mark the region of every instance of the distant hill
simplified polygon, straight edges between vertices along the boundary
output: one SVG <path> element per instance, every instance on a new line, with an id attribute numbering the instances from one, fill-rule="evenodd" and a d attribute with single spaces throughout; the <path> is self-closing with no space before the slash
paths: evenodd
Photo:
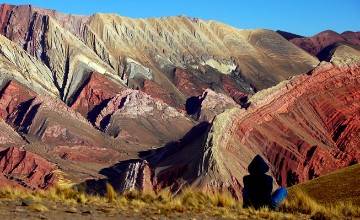
<path id="1" fill-rule="evenodd" d="M 349 45 L 356 46 L 360 46 L 360 32 L 352 32 L 350 31 L 344 32 L 340 34 L 334 31 L 330 30 L 327 30 L 310 37 L 303 37 L 293 38 L 289 39 L 290 41 L 304 50 L 313 55 L 321 59 L 321 56 L 319 57 L 319 53 L 321 55 L 324 49 L 328 49 L 327 47 L 337 43 L 345 43 Z M 283 36 L 286 38 L 284 35 Z"/>

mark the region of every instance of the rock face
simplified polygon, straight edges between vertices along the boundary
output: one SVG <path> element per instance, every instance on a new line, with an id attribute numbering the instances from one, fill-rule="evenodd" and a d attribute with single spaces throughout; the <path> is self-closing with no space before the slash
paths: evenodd
<path id="1" fill-rule="evenodd" d="M 53 11 L 40 9 L 29 6 L 12 6 L 4 5 L 0 8 L 2 13 L 0 24 L 2 24 L 1 34 L 17 44 L 27 52 L 41 61 L 47 66 L 48 75 L 51 79 L 52 87 L 63 101 L 69 104 L 69 101 L 90 72 L 95 71 L 102 74 L 116 75 L 110 67 L 80 40 L 74 34 L 80 34 L 83 29 L 88 18 L 84 17 L 64 15 Z M 30 19 L 23 19 L 24 17 Z"/>
<path id="2" fill-rule="evenodd" d="M 0 102 L 1 114 L 1 118 L 6 119 L 8 119 L 12 113 L 13 114 L 16 110 L 17 106 L 18 106 L 23 102 L 33 99 L 36 95 L 36 93 L 15 81 L 7 81 L 9 82 L 5 82 L 1 91 Z"/>
<path id="3" fill-rule="evenodd" d="M 237 128 L 237 135 L 243 145 L 261 151 L 273 166 L 273 171 L 279 183 L 288 185 L 307 180 L 352 163 L 359 160 L 359 152 L 357 148 L 359 137 L 359 125 L 358 121 L 359 109 L 358 103 L 360 70 L 358 64 L 350 64 L 350 66 L 335 66 L 331 64 L 324 64 L 315 69 L 310 76 L 300 76 L 271 89 L 277 91 L 268 96 L 266 91 L 251 98 L 252 106 L 245 114 L 239 114 L 236 124 Z"/>
<path id="4" fill-rule="evenodd" d="M 56 175 L 55 172 L 56 166 L 43 158 L 37 155 L 15 147 L 11 147 L 4 150 L 0 151 L 0 168 L 1 172 L 0 177 L 0 185 L 5 185 L 22 186 L 27 188 L 34 189 L 38 188 L 43 189 L 47 188 L 53 184 L 56 179 Z"/>
<path id="5" fill-rule="evenodd" d="M 216 115 L 220 114 L 226 110 L 232 108 L 236 107 L 240 107 L 234 100 L 227 96 L 222 94 L 217 93 L 210 89 L 206 89 L 202 95 L 189 98 L 186 103 L 186 108 L 187 114 L 191 115 L 195 120 L 202 122 L 202 121 L 211 122 Z"/>
<path id="6" fill-rule="evenodd" d="M 0 147 L 19 146 L 23 146 L 28 150 L 35 152 L 41 157 L 44 157 L 58 164 L 60 169 L 66 170 L 70 173 L 78 177 L 79 173 L 89 176 L 93 169 L 88 163 L 93 163 L 95 167 L 100 166 L 99 170 L 104 166 L 108 166 L 116 162 L 123 157 L 123 153 L 113 148 L 120 143 L 113 140 L 94 128 L 90 122 L 79 113 L 69 108 L 64 102 L 49 96 L 39 94 L 16 81 L 12 80 L 5 83 L 0 93 L 0 112 L 1 118 Z M 87 164 L 84 166 L 89 166 L 88 170 L 81 168 L 81 163 Z M 76 165 L 72 164 L 73 161 L 80 165 Z"/>
<path id="7" fill-rule="evenodd" d="M 39 94 L 27 87 L 14 80 L 7 81 L 0 92 L 0 111 L 4 129 L 1 133 L 0 146 L 6 147 L 13 144 L 30 145 L 31 150 L 37 152 L 42 156 L 60 164 L 60 169 L 68 170 L 72 176 L 79 172 L 94 176 L 93 172 L 94 166 L 99 170 L 131 155 L 135 155 L 138 150 L 146 150 L 154 146 L 158 146 L 183 136 L 195 123 L 182 113 L 158 99 L 154 99 L 143 92 L 129 89 L 124 89 L 117 84 L 97 73 L 92 73 L 79 91 L 74 103 L 71 108 L 60 100 L 46 95 Z M 136 146 L 128 152 L 124 152 L 130 146 Z M 86 174 L 83 178 L 89 178 Z M 71 163 L 76 161 L 76 165 Z"/>
<path id="8" fill-rule="evenodd" d="M 224 115 L 216 117 L 212 124 L 205 122 L 200 123 L 188 132 L 183 138 L 178 141 L 169 143 L 161 148 L 146 152 L 141 153 L 142 160 L 131 160 L 122 162 L 106 170 L 110 181 L 118 190 L 128 190 L 135 186 L 135 189 L 144 190 L 144 187 L 140 187 L 142 182 L 151 183 L 151 187 L 145 186 L 154 191 L 158 191 L 165 188 L 169 188 L 173 193 L 177 193 L 185 187 L 191 186 L 211 191 L 230 191 L 237 199 L 241 197 L 242 174 L 244 173 L 244 169 L 236 163 L 240 162 L 244 164 L 251 158 L 245 154 L 228 150 L 220 144 L 223 140 L 226 128 L 229 118 Z M 137 168 L 145 164 L 148 168 L 146 170 Z M 124 181 L 129 187 L 124 189 Z M 145 171 L 150 174 L 146 174 Z"/>
<path id="9" fill-rule="evenodd" d="M 48 94 L 53 96 L 57 96 L 58 92 L 53 84 L 52 74 L 50 70 L 42 63 L 35 58 L 26 53 L 23 49 L 7 39 L 4 36 L 0 35 L 0 68 L 1 72 L 0 81 L 2 85 L 10 79 L 15 79 L 25 85 L 32 88 L 33 90 L 43 94 Z"/>
<path id="10" fill-rule="evenodd" d="M 340 43 L 345 43 L 356 46 L 360 46 L 360 32 L 350 32 L 350 31 L 339 34 L 333 31 L 329 30 L 328 30 L 317 34 L 311 37 L 297 37 L 290 39 L 291 42 L 303 49 L 311 54 L 315 56 L 321 57 L 321 52 L 328 47 L 332 47 L 333 44 Z"/>
<path id="11" fill-rule="evenodd" d="M 1 108 L 1 114 L 3 119 L 15 129 L 29 138 L 35 138 L 49 144 L 53 144 L 57 143 L 61 144 L 65 143 L 70 144 L 88 144 L 96 146 L 101 146 L 101 134 L 92 127 L 89 122 L 82 118 L 80 114 L 70 110 L 64 103 L 50 97 L 40 95 L 20 84 L 15 81 L 11 81 L 2 89 L 0 98 Z"/>
<path id="12" fill-rule="evenodd" d="M 360 123 L 359 119 L 360 69 L 358 65 L 343 66 L 339 67 L 328 63 L 323 63 L 309 75 L 298 76 L 275 87 L 257 94 L 250 99 L 252 103 L 247 110 L 238 108 L 234 108 L 216 116 L 211 124 L 204 122 L 195 127 L 179 141 L 170 143 L 164 147 L 140 154 L 143 161 L 126 161 L 112 168 L 119 175 L 125 173 L 134 173 L 126 179 L 116 178 L 119 185 L 124 181 L 135 183 L 140 176 L 146 176 L 140 169 L 134 170 L 137 164 L 148 163 L 152 174 L 146 181 L 151 182 L 155 191 L 169 187 L 175 193 L 189 185 L 199 187 L 205 190 L 228 190 L 236 197 L 241 197 L 242 178 L 247 172 L 246 168 L 256 154 L 262 155 L 268 162 L 271 168 L 271 172 L 278 184 L 288 186 L 314 178 L 339 168 L 355 163 L 360 160 L 359 141 Z"/>
<path id="13" fill-rule="evenodd" d="M 7 124 L 4 120 L 0 119 L 0 131 L 1 129 L 0 136 L 0 149 L 11 146 L 22 146 L 26 144 L 26 142 L 12 127 Z"/>
<path id="14" fill-rule="evenodd" d="M 91 73 L 89 77 L 79 89 L 77 92 L 78 95 L 73 96 L 73 101 L 70 101 L 71 105 L 71 108 L 79 112 L 84 116 L 91 120 L 93 116 L 99 109 L 103 105 L 110 99 L 112 98 L 118 93 L 122 92 L 122 85 L 115 82 L 107 78 L 100 74 L 96 73 Z"/>
<path id="15" fill-rule="evenodd" d="M 188 97 L 197 96 L 201 95 L 204 91 L 208 88 L 217 92 L 225 94 L 233 98 L 236 102 L 240 104 L 242 98 L 249 95 L 255 93 L 254 89 L 250 84 L 246 82 L 238 75 L 231 77 L 232 76 L 222 74 L 220 75 L 215 72 L 212 72 L 203 68 L 200 70 L 187 70 L 180 68 L 176 68 L 174 72 L 174 83 L 177 88 L 184 94 Z M 235 74 L 239 74 L 238 72 Z"/>

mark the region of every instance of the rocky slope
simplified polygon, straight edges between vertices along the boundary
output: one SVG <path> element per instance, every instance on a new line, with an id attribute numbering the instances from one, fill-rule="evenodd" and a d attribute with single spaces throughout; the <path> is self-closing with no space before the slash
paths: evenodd
<path id="1" fill-rule="evenodd" d="M 40 188 L 43 189 L 47 188 L 53 184 L 56 180 L 56 165 L 51 163 L 37 155 L 15 147 L 11 147 L 4 150 L 0 151 L 0 167 L 1 171 L 0 178 L 0 186 L 4 186 L 8 185 L 13 186 L 21 186 L 32 189 Z"/>
<path id="2" fill-rule="evenodd" d="M 0 138 L 0 149 L 5 148 L 11 146 L 21 146 L 26 144 L 26 141 L 10 126 L 2 119 L 0 119 L 0 131 L 1 129 Z"/>
<path id="3" fill-rule="evenodd" d="M 356 46 L 344 43 L 336 43 L 327 47 L 321 51 L 318 55 L 319 58 L 323 60 L 328 61 L 337 65 L 345 65 L 349 63 L 358 63 L 359 61 L 360 50 L 360 46 Z"/>
<path id="4" fill-rule="evenodd" d="M 242 178 L 247 172 L 246 168 L 256 154 L 262 155 L 271 166 L 271 173 L 276 179 L 278 184 L 290 186 L 299 182 L 314 178 L 339 168 L 356 163 L 360 160 L 360 153 L 358 148 L 360 137 L 359 116 L 360 111 L 359 98 L 360 68 L 358 64 L 353 64 L 349 66 L 335 66 L 329 63 L 323 63 L 308 75 L 297 76 L 270 89 L 253 96 L 248 110 L 237 108 L 233 108 L 215 117 L 211 124 L 204 122 L 195 127 L 179 141 L 170 143 L 161 148 L 140 154 L 141 159 L 125 161 L 105 171 L 109 176 L 110 181 L 121 190 L 132 188 L 157 190 L 169 187 L 174 193 L 189 185 L 203 188 L 207 190 L 227 190 L 237 197 L 241 197 Z"/>
<path id="5" fill-rule="evenodd" d="M 161 101 L 156 100 L 142 92 L 129 89 L 120 93 L 110 100 L 96 118 L 95 125 L 106 133 L 113 137 L 125 140 L 129 142 L 135 142 L 150 146 L 157 146 L 175 139 L 179 138 L 189 130 L 194 124 L 193 122 L 182 113 L 178 112 L 175 108 L 169 106 Z"/>
<path id="6" fill-rule="evenodd" d="M 357 45 L 357 33 L 345 33 L 340 36 L 318 37 L 309 51 L 330 62 L 319 65 L 318 59 L 295 45 L 298 39 L 313 42 L 302 37 L 287 34 L 290 42 L 271 30 L 240 30 L 217 22 L 185 17 L 171 17 L 155 19 L 132 19 L 110 14 L 97 14 L 90 16 L 74 16 L 28 6 L 14 6 L 2 4 L 0 8 L 0 130 L 1 163 L 4 167 L 1 171 L 0 184 L 22 185 L 32 188 L 45 188 L 57 180 L 50 178 L 54 163 L 67 179 L 77 183 L 85 182 L 96 188 L 109 180 L 119 191 L 134 189 L 156 191 L 168 187 L 175 193 L 190 185 L 204 189 L 229 191 L 236 197 L 241 197 L 242 178 L 251 159 L 257 154 L 264 156 L 271 166 L 271 173 L 280 185 L 289 185 L 310 179 L 359 160 L 358 142 L 359 138 L 359 75 L 360 53 Z"/>
<path id="7" fill-rule="evenodd" d="M 17 131 L 30 139 L 35 138 L 50 144 L 53 143 L 81 144 L 79 143 L 101 146 L 101 136 L 99 131 L 98 138 L 91 130 L 96 131 L 90 124 L 90 123 L 80 116 L 80 114 L 70 110 L 65 104 L 55 99 L 48 96 L 43 96 L 38 94 L 15 81 L 11 81 L 2 89 L 0 100 L 1 106 L 2 118 Z"/>
<path id="8" fill-rule="evenodd" d="M 229 78 L 233 81 L 233 89 L 250 95 L 256 90 L 267 88 L 274 85 L 290 76 L 306 72 L 316 65 L 318 61 L 282 38 L 275 32 L 264 30 L 239 30 L 216 22 L 184 17 L 173 17 L 157 19 L 131 19 L 115 15 L 97 14 L 88 17 L 67 15 L 30 6 L 13 6 L 4 4 L 0 7 L 1 21 L 1 34 L 16 43 L 30 54 L 42 61 L 50 70 L 53 84 L 62 100 L 70 105 L 76 91 L 81 88 L 89 73 L 95 71 L 112 78 L 119 83 L 124 83 L 132 88 L 141 89 L 152 96 L 159 98 L 172 106 L 180 108 L 188 96 L 200 95 L 203 91 L 202 87 L 208 87 L 220 92 L 229 93 L 223 81 Z M 187 77 L 196 85 L 204 85 L 197 91 L 186 91 L 178 84 L 184 77 L 179 78 L 178 68 L 185 70 Z"/>
<path id="9" fill-rule="evenodd" d="M 194 124 L 192 120 L 180 112 L 159 100 L 154 99 L 142 92 L 129 89 L 124 90 L 115 83 L 96 73 L 92 73 L 87 82 L 86 86 L 80 90 L 79 98 L 70 108 L 65 103 L 58 99 L 37 93 L 26 86 L 14 80 L 5 81 L 0 92 L 0 115 L 2 119 L 1 146 L 23 146 L 59 165 L 60 169 L 67 171 L 70 178 L 78 181 L 82 179 L 96 176 L 99 170 L 131 155 L 135 155 L 137 151 L 160 145 L 174 139 L 177 139 L 187 132 Z M 127 153 L 124 149 L 130 149 Z"/>
<path id="10" fill-rule="evenodd" d="M 35 58 L 31 56 L 27 53 L 20 47 L 6 38 L 0 34 L 0 65 L 1 71 L 0 82 L 2 87 L 10 79 L 15 79 L 23 84 L 28 86 L 39 93 L 52 95 L 53 96 L 57 96 L 58 92 L 53 84 L 52 74 L 50 70 L 42 63 Z"/>
<path id="11" fill-rule="evenodd" d="M 31 55 L 44 63 L 48 68 L 49 76 L 51 79 L 52 85 L 56 90 L 60 99 L 67 103 L 73 94 L 82 84 L 89 72 L 95 71 L 104 74 L 113 72 L 111 68 L 107 65 L 89 48 L 85 45 L 75 36 L 70 32 L 79 29 L 87 19 L 75 16 L 69 16 L 57 13 L 53 11 L 34 8 L 31 6 L 19 6 L 1 5 L 1 19 L 0 23 L 2 28 L 0 33 L 17 44 Z M 80 27 L 74 25 L 76 24 Z"/>
<path id="12" fill-rule="evenodd" d="M 172 95 L 175 103 L 181 103 L 185 94 L 179 93 L 179 88 L 174 87 L 174 69 L 179 67 L 186 70 L 195 83 L 216 83 L 224 74 L 230 76 L 236 84 L 238 90 L 248 93 L 252 93 L 254 89 L 262 89 L 273 85 L 291 75 L 298 74 L 312 68 L 318 62 L 292 45 L 287 43 L 277 34 L 271 31 L 261 30 L 239 30 L 216 22 L 184 17 L 173 17 L 157 19 L 131 19 L 114 15 L 97 14 L 89 18 L 89 31 L 99 38 L 90 40 L 85 39 L 88 45 L 99 45 L 101 53 L 109 54 L 108 57 L 113 57 L 112 66 L 123 66 L 124 79 L 131 88 L 142 88 L 145 80 L 151 80 L 162 87 L 168 94 Z M 133 69 L 138 69 L 137 74 L 131 73 Z"/>
<path id="13" fill-rule="evenodd" d="M 94 72 L 89 74 L 89 76 L 80 88 L 76 92 L 73 97 L 73 99 L 69 102 L 72 109 L 76 110 L 76 111 L 81 113 L 85 117 L 86 117 L 91 121 L 93 121 L 93 118 L 96 117 L 97 112 L 95 111 L 100 111 L 102 106 L 112 98 L 118 93 L 119 93 L 124 89 L 122 85 L 115 82 L 105 77 L 101 74 Z"/>

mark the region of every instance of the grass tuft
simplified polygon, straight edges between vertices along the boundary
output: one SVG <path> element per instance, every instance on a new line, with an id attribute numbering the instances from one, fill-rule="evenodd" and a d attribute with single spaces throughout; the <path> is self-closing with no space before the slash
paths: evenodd
<path id="1" fill-rule="evenodd" d="M 109 203 L 114 203 L 117 197 L 117 193 L 116 192 L 112 186 L 111 184 L 107 183 L 106 184 L 106 197 Z"/>
<path id="2" fill-rule="evenodd" d="M 38 212 L 43 212 L 49 209 L 43 205 L 50 201 L 58 202 L 73 207 L 81 206 L 84 204 L 97 206 L 99 210 L 134 210 L 134 213 L 151 213 L 155 215 L 162 215 L 169 216 L 177 213 L 180 214 L 203 213 L 207 216 L 212 216 L 222 218 L 236 219 L 241 218 L 282 219 L 296 219 L 304 217 L 315 219 L 338 219 L 360 217 L 360 208 L 351 203 L 343 203 L 321 204 L 299 189 L 290 189 L 288 198 L 277 212 L 265 208 L 257 210 L 251 208 L 243 210 L 241 202 L 233 198 L 230 194 L 226 193 L 205 192 L 193 189 L 186 189 L 174 197 L 169 190 L 165 190 L 158 193 L 147 193 L 135 191 L 127 192 L 123 194 L 118 194 L 110 184 L 106 186 L 107 191 L 105 196 L 89 195 L 77 188 L 62 185 L 54 187 L 45 191 L 33 191 L 7 187 L 0 189 L 0 198 L 6 200 L 17 200 L 21 199 L 34 201 L 27 207 L 31 210 Z"/>
<path id="3" fill-rule="evenodd" d="M 319 211 L 323 211 L 324 207 L 318 203 L 305 193 L 298 189 L 296 189 L 291 192 L 283 205 L 282 204 L 281 210 L 286 212 L 295 213 L 297 212 L 307 214 L 311 214 Z"/>
<path id="4" fill-rule="evenodd" d="M 355 205 L 350 202 L 336 202 L 329 204 L 322 204 L 318 202 L 306 193 L 297 188 L 293 188 L 290 192 L 289 196 L 281 207 L 280 210 L 284 212 L 293 213 L 301 213 L 311 215 L 311 219 L 325 219 L 323 220 L 329 219 L 349 217 L 360 217 L 360 207 Z"/>
<path id="5" fill-rule="evenodd" d="M 29 205 L 28 208 L 29 209 L 36 212 L 44 212 L 48 211 L 48 208 L 42 204 L 40 203 L 36 203 Z"/>

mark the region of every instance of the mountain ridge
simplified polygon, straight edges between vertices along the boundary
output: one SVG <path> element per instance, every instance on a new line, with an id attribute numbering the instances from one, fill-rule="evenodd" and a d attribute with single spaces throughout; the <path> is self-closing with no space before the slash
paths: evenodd
<path id="1" fill-rule="evenodd" d="M 75 16 L 29 6 L 17 6 L 1 5 L 0 10 L 0 88 L 0 107 L 1 127 L 11 135 L 0 134 L 0 150 L 11 147 L 28 151 L 56 166 L 66 178 L 78 184 L 88 183 L 89 191 L 110 182 L 119 191 L 134 189 L 156 191 L 169 187 L 174 194 L 189 186 L 211 191 L 229 191 L 236 199 L 241 197 L 242 181 L 247 165 L 256 154 L 261 154 L 271 167 L 271 174 L 279 185 L 290 185 L 308 180 L 359 160 L 360 155 L 355 146 L 359 123 L 356 114 L 359 110 L 357 105 L 360 53 L 357 47 L 344 45 L 341 40 L 326 54 L 328 62 L 320 62 L 318 58 L 292 42 L 298 38 L 288 40 L 272 30 L 241 30 L 218 22 L 184 17 L 133 19 L 112 14 L 97 14 L 90 16 Z M 356 33 L 346 31 L 347 38 L 356 40 Z M 7 182 L 14 182 L 3 172 L 1 178 Z M 334 38 L 320 42 L 319 50 Z M 50 181 L 41 187 L 46 188 L 57 182 Z M 9 157 L 7 163 L 12 163 L 16 158 Z M 15 175 L 26 175 L 24 169 Z"/>

